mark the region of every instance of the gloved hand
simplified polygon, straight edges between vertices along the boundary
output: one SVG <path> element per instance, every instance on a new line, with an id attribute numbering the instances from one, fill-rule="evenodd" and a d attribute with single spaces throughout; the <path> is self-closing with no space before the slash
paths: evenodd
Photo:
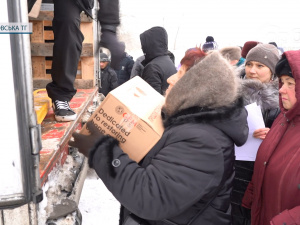
<path id="1" fill-rule="evenodd" d="M 73 147 L 78 148 L 79 153 L 80 152 L 87 157 L 89 156 L 89 152 L 99 139 L 99 138 L 103 136 L 103 135 L 95 126 L 93 121 L 90 121 L 86 123 L 87 128 L 90 132 L 90 135 L 86 135 L 74 132 L 72 135 L 74 139 L 74 141 L 70 140 L 68 143 L 69 145 Z"/>
<path id="2" fill-rule="evenodd" d="M 125 53 L 125 47 L 117 38 L 116 33 L 110 30 L 104 29 L 102 29 L 102 31 L 100 43 L 100 47 L 104 47 L 110 50 L 111 54 L 111 62 L 110 66 L 115 70 L 119 70 L 120 64 L 120 62 L 122 58 Z"/>

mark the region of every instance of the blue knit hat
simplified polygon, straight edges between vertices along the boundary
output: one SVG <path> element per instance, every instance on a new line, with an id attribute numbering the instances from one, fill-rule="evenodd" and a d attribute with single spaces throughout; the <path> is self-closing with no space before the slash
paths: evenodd
<path id="1" fill-rule="evenodd" d="M 216 42 L 215 42 L 213 37 L 212 36 L 208 36 L 206 37 L 206 41 L 202 46 L 202 51 L 206 52 L 211 50 L 215 50 L 218 49 L 218 46 Z"/>

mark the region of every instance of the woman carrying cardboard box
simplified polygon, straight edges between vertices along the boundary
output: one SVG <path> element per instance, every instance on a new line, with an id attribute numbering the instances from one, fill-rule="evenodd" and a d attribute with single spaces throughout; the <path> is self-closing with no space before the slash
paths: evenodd
<path id="1" fill-rule="evenodd" d="M 89 166 L 94 169 L 107 187 L 121 204 L 120 224 L 148 224 L 152 225 L 185 224 L 210 224 L 227 225 L 231 224 L 231 216 L 230 197 L 234 173 L 234 144 L 240 146 L 245 143 L 248 135 L 247 114 L 238 95 L 239 84 L 230 64 L 216 51 L 206 54 L 198 48 L 188 49 L 182 61 L 179 71 L 168 79 L 169 87 L 166 92 L 166 100 L 161 113 L 165 130 L 162 137 L 139 164 L 130 159 L 128 155 L 122 151 L 117 140 L 109 136 L 103 136 L 90 122 L 87 125 L 92 135 L 73 133 L 74 141 L 70 141 L 70 145 L 79 149 L 79 151 L 89 158 Z"/>

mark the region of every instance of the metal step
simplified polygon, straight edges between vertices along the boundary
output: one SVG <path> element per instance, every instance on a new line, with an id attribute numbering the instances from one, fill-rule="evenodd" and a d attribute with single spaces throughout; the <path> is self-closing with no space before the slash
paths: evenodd
<path id="1" fill-rule="evenodd" d="M 76 94 L 73 98 L 70 103 L 70 107 L 77 113 L 77 117 L 75 121 L 67 122 L 57 122 L 54 117 L 54 113 L 52 108 L 50 108 L 41 125 L 42 139 L 42 149 L 40 152 L 40 163 L 39 167 L 40 171 L 41 185 L 43 185 L 47 180 L 49 174 L 54 167 L 59 165 L 63 165 L 69 152 L 68 142 L 71 137 L 72 133 L 78 129 L 81 129 L 82 116 L 89 106 L 93 104 L 93 99 L 97 96 L 98 92 L 98 87 L 93 89 L 78 89 Z"/>

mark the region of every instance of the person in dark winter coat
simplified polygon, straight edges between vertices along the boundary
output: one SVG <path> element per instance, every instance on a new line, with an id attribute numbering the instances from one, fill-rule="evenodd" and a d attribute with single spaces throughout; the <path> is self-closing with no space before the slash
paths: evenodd
<path id="1" fill-rule="evenodd" d="M 131 73 L 134 63 L 133 57 L 129 55 L 129 54 L 125 52 L 123 57 L 120 63 L 120 68 L 119 70 L 115 70 L 116 73 L 118 78 L 118 85 L 120 85 L 129 80 L 130 78 Z"/>
<path id="2" fill-rule="evenodd" d="M 116 70 L 115 71 L 117 75 L 118 81 L 118 85 L 120 85 L 129 80 L 130 78 L 131 73 L 134 63 L 133 57 L 131 56 L 126 52 L 123 53 L 122 57 L 119 68 L 120 69 Z M 125 43 L 123 42 L 122 43 L 124 46 L 124 50 L 125 48 Z"/>
<path id="3" fill-rule="evenodd" d="M 162 27 L 153 27 L 144 32 L 140 35 L 140 39 L 142 48 L 145 58 L 142 62 L 142 64 L 144 67 L 141 77 L 151 86 L 157 91 L 163 95 L 168 86 L 167 80 L 172 74 L 176 73 L 176 69 L 174 64 L 170 58 L 168 54 L 168 36 L 166 30 Z"/>
<path id="4" fill-rule="evenodd" d="M 167 53 L 173 63 L 174 65 L 175 63 L 175 55 L 169 50 L 168 49 L 168 53 Z"/>
<path id="5" fill-rule="evenodd" d="M 53 55 L 53 59 L 51 71 L 51 75 L 52 81 L 46 85 L 48 96 L 52 99 L 55 118 L 58 121 L 70 121 L 75 120 L 77 116 L 76 112 L 71 109 L 69 103 L 77 91 L 74 86 L 74 82 L 77 74 L 77 67 L 80 57 L 84 37 L 80 29 L 80 15 L 83 10 L 86 15 L 92 18 L 92 10 L 94 6 L 94 0 L 53 0 L 54 6 L 54 17 L 52 23 L 54 36 Z M 113 68 L 117 68 L 124 50 L 117 38 L 116 31 L 117 27 L 120 23 L 119 14 L 119 0 L 98 0 L 100 7 L 97 18 L 101 26 L 101 39 L 99 46 L 104 47 L 110 50 L 112 60 L 111 65 Z M 27 0 L 28 4 L 28 12 L 30 12 L 37 0 Z"/>
<path id="6" fill-rule="evenodd" d="M 300 67 L 299 63 L 300 57 L 300 50 L 296 51 L 287 51 L 283 53 L 282 58 L 277 64 L 275 69 L 276 73 L 279 78 L 279 103 L 281 112 L 274 122 L 272 127 L 258 150 L 252 180 L 249 184 L 243 200 L 243 206 L 250 209 L 251 207 L 251 225 L 300 225 L 300 192 L 299 188 L 300 174 L 300 142 L 299 140 L 300 134 Z"/>
<path id="7" fill-rule="evenodd" d="M 99 88 L 99 93 L 101 93 L 105 96 L 111 91 L 117 87 L 118 87 L 118 81 L 116 72 L 110 67 L 110 60 L 108 57 L 105 53 L 100 53 L 100 59 L 101 77 L 101 84 Z"/>
<path id="8" fill-rule="evenodd" d="M 139 57 L 138 57 L 134 63 L 133 67 L 131 72 L 130 79 L 136 76 L 141 76 L 142 72 L 143 72 L 144 66 L 142 63 L 145 59 L 145 56 L 143 55 Z M 168 49 L 168 55 L 172 61 L 174 64 L 175 62 L 175 58 L 174 54 L 170 51 Z"/>
<path id="9" fill-rule="evenodd" d="M 280 112 L 278 101 L 278 82 L 274 75 L 275 70 L 275 66 L 279 59 L 279 55 L 277 50 L 273 45 L 267 44 L 259 44 L 251 49 L 246 56 L 245 71 L 246 72 L 245 79 L 241 79 L 241 94 L 243 98 L 245 106 L 256 102 L 261 108 L 263 118 L 266 127 L 255 130 L 253 134 L 254 138 L 264 139 L 269 131 L 274 121 Z M 232 209 L 233 225 L 250 225 L 250 211 L 242 207 L 242 199 L 247 186 L 251 179 L 253 173 L 254 161 L 235 160 L 235 166 L 236 174 L 234 182 L 234 186 L 232 194 Z"/>
<path id="10" fill-rule="evenodd" d="M 230 196 L 234 174 L 234 144 L 240 146 L 244 144 L 248 136 L 247 113 L 238 95 L 239 83 L 229 63 L 217 52 L 213 52 L 204 57 L 204 52 L 198 63 L 190 68 L 183 61 L 179 71 L 168 79 L 169 86 L 166 92 L 166 99 L 161 111 L 165 130 L 161 138 L 139 164 L 129 158 L 118 145 L 118 141 L 111 137 L 101 135 L 98 129 L 91 123 L 86 123 L 92 134 L 88 136 L 74 133 L 74 141 L 68 142 L 71 146 L 76 147 L 84 154 L 89 157 L 89 165 L 95 170 L 106 186 L 124 207 L 121 212 L 120 225 L 130 216 L 143 221 L 138 224 L 162 225 L 177 224 L 188 224 L 193 225 L 206 224 L 231 225 L 231 215 Z"/>
<path id="11" fill-rule="evenodd" d="M 135 60 L 131 73 L 130 78 L 130 79 L 136 76 L 141 76 L 143 71 L 144 67 L 142 63 L 143 60 L 145 60 L 145 56 L 143 55 L 139 57 Z"/>

